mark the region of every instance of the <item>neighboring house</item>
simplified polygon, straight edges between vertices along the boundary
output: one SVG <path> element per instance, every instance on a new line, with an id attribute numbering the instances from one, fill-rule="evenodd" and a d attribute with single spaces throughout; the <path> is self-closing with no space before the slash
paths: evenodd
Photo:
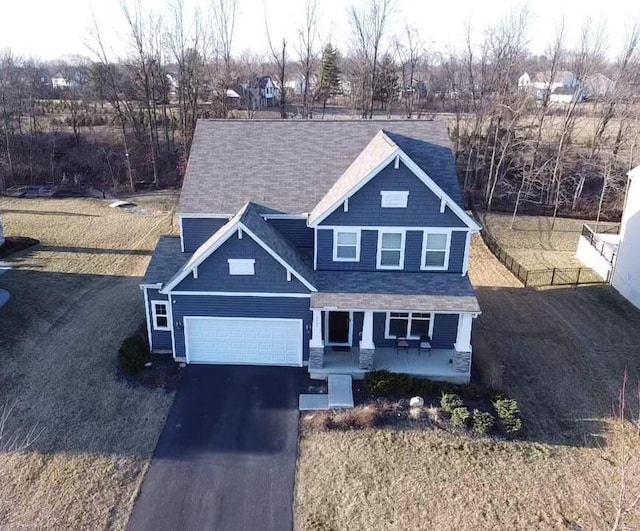
<path id="1" fill-rule="evenodd" d="M 230 88 L 226 90 L 226 104 L 228 108 L 233 109 L 239 109 L 241 102 L 241 97 L 239 93 Z"/>
<path id="2" fill-rule="evenodd" d="M 269 76 L 261 76 L 263 77 L 258 77 L 250 84 L 246 88 L 250 94 L 249 108 L 254 109 L 268 108 L 278 106 L 280 96 L 280 92 L 274 80 Z"/>
<path id="3" fill-rule="evenodd" d="M 280 121 L 199 120 L 195 133 L 179 205 L 181 237 L 161 237 L 143 281 L 149 339 L 153 352 L 170 352 L 178 362 L 197 363 L 304 366 L 315 376 L 332 373 L 361 374 L 374 368 L 417 373 L 445 381 L 468 382 L 470 377 L 472 321 L 481 312 L 468 275 L 471 235 L 481 228 L 465 211 L 448 135 L 443 123 L 419 121 Z M 425 335 L 433 350 L 419 355 L 418 342 Z M 261 148 L 266 140 L 276 138 L 267 151 Z M 410 365 L 407 359 L 420 360 L 420 367 Z M 395 350 L 408 345 L 410 352 Z"/>
<path id="4" fill-rule="evenodd" d="M 304 75 L 300 73 L 293 78 L 285 82 L 285 87 L 289 93 L 295 96 L 303 96 L 305 91 L 306 79 Z M 313 94 L 313 91 L 316 89 L 318 80 L 316 74 L 311 74 L 309 82 L 309 90 L 308 94 Z"/>
<path id="5" fill-rule="evenodd" d="M 526 72 L 518 79 L 518 89 L 530 91 L 537 99 L 543 99 L 547 95 L 552 95 L 558 89 L 562 89 L 561 92 L 572 89 L 572 95 L 578 88 L 579 84 L 575 75 L 569 71 L 559 71 L 552 73 L 548 71 L 544 72 L 538 72 L 531 75 Z"/>
<path id="6" fill-rule="evenodd" d="M 600 99 L 611 95 L 615 89 L 615 81 L 600 73 L 596 73 L 586 78 L 582 86 L 585 97 L 591 99 Z"/>
<path id="7" fill-rule="evenodd" d="M 61 73 L 59 72 L 51 77 L 51 85 L 53 89 L 64 89 L 70 87 L 70 82 L 68 78 Z"/>
<path id="8" fill-rule="evenodd" d="M 552 103 L 563 103 L 568 104 L 576 102 L 578 103 L 582 102 L 584 98 L 582 90 L 580 88 L 560 87 L 556 87 L 552 92 L 549 97 L 549 101 Z"/>
<path id="9" fill-rule="evenodd" d="M 628 186 L 620 230 L 596 232 L 587 225 L 583 226 L 583 231 L 578 243 L 577 258 L 583 263 L 594 270 L 604 279 L 610 282 L 614 288 L 637 307 L 640 308 L 640 252 L 640 165 L 628 173 Z"/>

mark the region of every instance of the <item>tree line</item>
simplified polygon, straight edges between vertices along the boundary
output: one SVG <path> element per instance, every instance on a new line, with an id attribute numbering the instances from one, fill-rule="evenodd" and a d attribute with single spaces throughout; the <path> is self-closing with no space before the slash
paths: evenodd
<path id="1" fill-rule="evenodd" d="M 268 45 L 264 53 L 233 53 L 242 0 L 212 0 L 206 9 L 188 11 L 182 0 L 171 0 L 165 13 L 144 10 L 139 0 L 122 4 L 120 16 L 127 52 L 117 55 L 107 46 L 106 29 L 93 19 L 84 54 L 47 64 L 17 56 L 9 50 L 0 53 L 0 192 L 13 185 L 58 182 L 65 176 L 79 176 L 103 188 L 135 188 L 137 183 L 160 187 L 179 184 L 185 170 L 187 157 L 198 117 L 251 118 L 261 111 L 250 104 L 238 109 L 228 97 L 262 76 L 270 76 L 278 90 L 277 106 L 269 110 L 282 118 L 319 119 L 335 113 L 362 120 L 382 116 L 409 119 L 431 119 L 442 114 L 448 122 L 461 180 L 468 195 L 479 207 L 517 212 L 537 209 L 549 214 L 615 216 L 621 208 L 627 170 L 634 164 L 638 131 L 639 25 L 630 23 L 623 47 L 617 54 L 607 46 L 603 24 L 586 19 L 576 42 L 569 42 L 564 22 L 560 22 L 554 39 L 542 55 L 532 55 L 529 45 L 533 24 L 528 8 L 514 9 L 489 27 L 477 28 L 471 22 L 461 23 L 465 46 L 437 50 L 426 35 L 398 19 L 393 0 L 370 0 L 348 7 L 349 43 L 339 50 L 322 31 L 323 5 L 319 0 L 307 0 L 292 35 L 279 35 L 272 30 L 267 1 L 264 10 L 264 29 Z M 597 74 L 607 79 L 607 89 L 583 103 L 578 97 L 561 104 L 554 102 L 551 89 L 538 94 L 517 87 L 523 73 L 545 72 L 552 80 L 569 70 L 580 87 Z M 63 79 L 61 86 L 51 87 L 51 75 Z"/>

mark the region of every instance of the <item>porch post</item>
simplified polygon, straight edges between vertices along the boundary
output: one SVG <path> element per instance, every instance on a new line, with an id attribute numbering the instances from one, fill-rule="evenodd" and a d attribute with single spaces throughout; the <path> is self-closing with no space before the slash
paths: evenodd
<path id="1" fill-rule="evenodd" d="M 359 362 L 360 368 L 367 370 L 372 370 L 374 367 L 374 360 L 375 346 L 373 340 L 373 311 L 365 311 L 363 320 L 362 337 L 359 346 Z"/>
<path id="2" fill-rule="evenodd" d="M 457 337 L 454 346 L 455 351 L 453 357 L 453 367 L 456 372 L 463 373 L 470 375 L 471 367 L 472 350 L 471 341 L 472 323 L 474 315 L 469 313 L 460 313 L 458 318 Z"/>
<path id="3" fill-rule="evenodd" d="M 312 331 L 311 338 L 309 341 L 309 370 L 323 368 L 324 356 L 324 343 L 322 337 L 322 310 L 312 310 L 313 315 L 312 322 Z"/>

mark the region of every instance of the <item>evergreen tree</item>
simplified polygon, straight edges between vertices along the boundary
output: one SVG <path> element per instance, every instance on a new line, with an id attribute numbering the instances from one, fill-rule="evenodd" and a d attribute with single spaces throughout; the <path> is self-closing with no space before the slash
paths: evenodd
<path id="1" fill-rule="evenodd" d="M 385 109 L 385 104 L 389 104 L 393 99 L 397 97 L 400 91 L 400 86 L 397 66 L 391 55 L 385 54 L 382 59 L 379 68 L 379 73 L 374 91 L 374 100 L 379 101 L 381 105 L 381 109 Z"/>
<path id="2" fill-rule="evenodd" d="M 325 112 L 327 101 L 330 97 L 341 92 L 340 81 L 339 77 L 340 71 L 337 64 L 338 60 L 338 50 L 328 43 L 323 51 L 321 76 L 318 96 L 322 99 L 323 105 L 323 118 Z"/>

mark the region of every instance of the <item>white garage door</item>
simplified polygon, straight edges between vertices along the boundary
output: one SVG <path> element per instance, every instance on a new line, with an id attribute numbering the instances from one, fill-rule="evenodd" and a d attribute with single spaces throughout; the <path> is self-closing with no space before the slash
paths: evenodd
<path id="1" fill-rule="evenodd" d="M 223 318 L 213 317 L 185 317 L 184 322 L 187 362 L 192 363 L 266 365 L 302 366 L 302 320 L 294 319 Z"/>

